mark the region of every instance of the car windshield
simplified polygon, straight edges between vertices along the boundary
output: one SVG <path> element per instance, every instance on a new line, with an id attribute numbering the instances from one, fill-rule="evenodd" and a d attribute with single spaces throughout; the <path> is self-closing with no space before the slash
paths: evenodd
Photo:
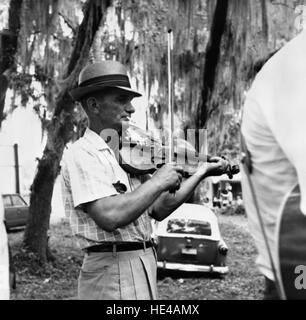
<path id="1" fill-rule="evenodd" d="M 167 232 L 170 233 L 189 234 L 200 235 L 211 236 L 211 226 L 209 222 L 196 220 L 184 219 L 171 219 L 168 221 L 167 228 Z"/>

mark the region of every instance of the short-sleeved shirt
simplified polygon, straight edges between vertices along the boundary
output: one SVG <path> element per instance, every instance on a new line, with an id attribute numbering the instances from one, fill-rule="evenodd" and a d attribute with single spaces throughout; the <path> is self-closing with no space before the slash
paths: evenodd
<path id="1" fill-rule="evenodd" d="M 257 76 L 247 96 L 242 123 L 242 132 L 251 155 L 253 164 L 253 171 L 251 176 L 262 217 L 263 217 L 269 243 L 272 250 L 273 260 L 277 261 L 277 224 L 286 201 L 287 197 L 298 184 L 301 191 L 301 210 L 306 215 L 306 33 L 305 31 L 286 45 L 286 46 L 270 59 Z M 253 199 L 246 176 L 242 173 L 243 196 L 249 221 L 250 230 L 255 240 L 259 253 L 257 261 L 260 270 L 267 277 L 274 280 L 268 254 L 255 209 Z"/>
<path id="2" fill-rule="evenodd" d="M 152 232 L 151 219 L 147 210 L 136 220 L 128 225 L 117 229 L 113 232 L 109 232 L 100 228 L 84 209 L 84 204 L 100 199 L 120 195 L 120 190 L 115 186 L 119 182 L 125 185 L 127 190 L 126 192 L 130 192 L 140 186 L 142 180 L 135 176 L 128 175 L 121 167 L 118 162 L 113 151 L 99 135 L 87 128 L 83 137 L 78 140 L 70 146 L 63 157 L 61 173 L 62 179 L 62 190 L 66 216 L 69 220 L 73 232 L 78 239 L 80 247 L 84 248 L 105 242 L 128 242 L 133 241 L 137 242 L 149 240 Z"/>

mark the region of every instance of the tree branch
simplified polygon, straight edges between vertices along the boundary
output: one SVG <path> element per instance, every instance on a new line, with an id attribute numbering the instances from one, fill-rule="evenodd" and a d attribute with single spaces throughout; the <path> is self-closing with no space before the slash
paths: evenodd
<path id="1" fill-rule="evenodd" d="M 86 59 L 87 58 L 95 36 L 96 32 L 99 28 L 102 17 L 105 10 L 111 4 L 111 0 L 88 0 L 85 5 L 85 11 L 83 20 L 78 30 L 74 47 L 71 54 L 71 58 L 63 78 L 64 80 L 61 82 L 62 88 L 60 95 L 58 96 L 54 116 L 58 116 L 62 109 L 68 110 L 72 104 L 72 101 L 68 93 L 69 89 L 76 85 L 78 75 L 83 67 Z"/>

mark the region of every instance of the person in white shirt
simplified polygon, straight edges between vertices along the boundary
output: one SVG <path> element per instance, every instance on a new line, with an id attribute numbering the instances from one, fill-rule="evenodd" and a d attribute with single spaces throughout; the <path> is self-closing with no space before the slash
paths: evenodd
<path id="1" fill-rule="evenodd" d="M 8 247 L 8 243 L 6 229 L 4 223 L 4 207 L 3 205 L 1 191 L 0 194 L 0 300 L 9 300 L 10 293 L 9 280 L 9 262 Z"/>
<path id="2" fill-rule="evenodd" d="M 248 93 L 243 111 L 242 128 L 242 135 L 252 160 L 252 169 L 251 180 L 255 190 L 260 212 L 264 223 L 269 245 L 275 266 L 277 259 L 276 226 L 286 198 L 294 186 L 299 185 L 301 193 L 301 211 L 306 215 L 306 128 L 305 124 L 306 116 L 306 32 L 304 31 L 291 41 L 269 60 L 258 74 Z M 276 290 L 274 274 L 256 212 L 252 195 L 246 174 L 242 171 L 242 180 L 243 198 L 247 213 L 251 233 L 254 238 L 258 251 L 257 264 L 266 281 L 266 286 L 264 299 L 276 299 L 280 298 Z"/>

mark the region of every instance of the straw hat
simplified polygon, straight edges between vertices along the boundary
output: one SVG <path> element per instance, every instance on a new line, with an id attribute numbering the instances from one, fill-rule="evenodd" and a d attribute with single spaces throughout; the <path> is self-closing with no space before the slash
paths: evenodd
<path id="1" fill-rule="evenodd" d="M 80 73 L 78 83 L 78 87 L 70 91 L 70 94 L 74 100 L 78 100 L 87 94 L 91 93 L 107 88 L 118 88 L 128 92 L 134 96 L 137 97 L 141 96 L 141 94 L 131 88 L 130 82 L 127 73 L 125 66 L 118 62 L 109 60 L 91 64 L 86 66 Z"/>

